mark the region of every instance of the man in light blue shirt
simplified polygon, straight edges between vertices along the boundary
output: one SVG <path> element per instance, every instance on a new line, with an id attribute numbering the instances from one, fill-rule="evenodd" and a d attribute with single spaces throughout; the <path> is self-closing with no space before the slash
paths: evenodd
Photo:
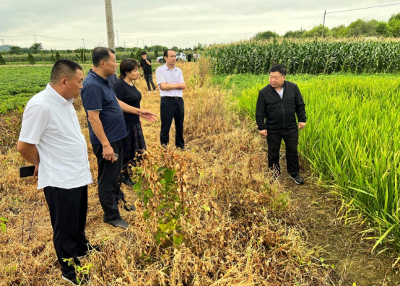
<path id="1" fill-rule="evenodd" d="M 156 73 L 156 80 L 159 87 L 161 99 L 160 111 L 161 117 L 161 124 L 160 141 L 162 146 L 167 146 L 169 142 L 169 133 L 173 118 L 175 121 L 175 127 L 176 131 L 175 142 L 176 147 L 183 150 L 185 146 L 183 135 L 184 111 L 183 91 L 186 87 L 183 77 L 181 69 L 175 67 L 176 61 L 176 54 L 174 50 L 169 49 L 164 52 L 164 57 L 166 64 L 157 68 Z"/>

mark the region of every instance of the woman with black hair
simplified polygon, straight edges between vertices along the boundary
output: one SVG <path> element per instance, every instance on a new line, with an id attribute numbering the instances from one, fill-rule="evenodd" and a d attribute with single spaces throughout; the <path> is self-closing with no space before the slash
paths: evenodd
<path id="1" fill-rule="evenodd" d="M 124 113 L 127 135 L 123 142 L 123 167 L 120 181 L 128 186 L 133 186 L 133 183 L 129 177 L 130 166 L 136 166 L 136 162 L 140 162 L 142 154 L 146 150 L 146 146 L 141 126 L 141 123 L 138 115 L 134 114 Z M 113 88 L 116 94 L 117 98 L 127 104 L 140 109 L 141 94 L 134 85 L 133 81 L 139 79 L 139 64 L 136 60 L 130 59 L 124 59 L 120 64 L 120 74 L 119 78 L 114 85 Z"/>

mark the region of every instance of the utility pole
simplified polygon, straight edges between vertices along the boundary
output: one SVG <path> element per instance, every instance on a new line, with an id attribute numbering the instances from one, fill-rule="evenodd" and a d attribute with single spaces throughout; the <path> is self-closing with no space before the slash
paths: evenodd
<path id="1" fill-rule="evenodd" d="M 36 35 L 34 33 L 34 40 L 36 44 Z"/>
<path id="2" fill-rule="evenodd" d="M 322 33 L 322 37 L 324 37 L 324 30 L 325 24 L 326 10 L 325 10 L 323 18 L 323 24 Z"/>
<path id="3" fill-rule="evenodd" d="M 115 50 L 115 37 L 114 33 L 113 22 L 112 5 L 111 0 L 105 0 L 106 19 L 107 27 L 108 44 L 108 48 Z"/>
<path id="4" fill-rule="evenodd" d="M 1 39 L 3 44 L 3 51 L 5 51 L 4 39 Z"/>
<path id="5" fill-rule="evenodd" d="M 118 31 L 116 30 L 117 43 L 117 47 L 120 47 L 119 42 Z"/>
<path id="6" fill-rule="evenodd" d="M 85 50 L 85 46 L 84 39 L 82 39 L 83 43 L 83 47 Z"/>

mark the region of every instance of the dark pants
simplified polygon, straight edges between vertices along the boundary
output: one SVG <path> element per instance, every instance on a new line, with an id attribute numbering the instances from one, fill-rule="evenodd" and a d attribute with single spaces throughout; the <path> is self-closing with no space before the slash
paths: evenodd
<path id="1" fill-rule="evenodd" d="M 148 91 L 151 91 L 150 84 L 152 85 L 154 91 L 155 89 L 156 91 L 155 83 L 154 85 L 152 74 L 144 74 L 144 77 L 146 81 L 148 89 Z"/>
<path id="2" fill-rule="evenodd" d="M 114 149 L 114 153 L 118 154 L 119 156 L 118 160 L 113 163 L 103 158 L 103 149 L 101 144 L 93 144 L 93 151 L 97 158 L 98 168 L 98 191 L 100 202 L 104 212 L 104 218 L 108 220 L 113 220 L 121 218 L 118 207 L 118 201 L 124 198 L 124 194 L 120 189 L 120 175 L 123 165 L 123 139 L 116 142 L 110 143 L 111 147 Z"/>
<path id="3" fill-rule="evenodd" d="M 183 128 L 184 118 L 184 102 L 183 98 L 179 97 L 161 97 L 160 116 L 161 114 L 161 124 L 160 141 L 162 145 L 167 145 L 169 142 L 169 133 L 173 118 L 175 121 L 175 127 L 176 131 L 175 142 L 176 147 L 180 148 L 184 148 Z"/>
<path id="4" fill-rule="evenodd" d="M 300 170 L 297 147 L 298 145 L 298 130 L 296 129 L 286 132 L 279 132 L 269 131 L 267 132 L 268 154 L 268 163 L 269 169 L 277 171 L 280 173 L 279 157 L 279 153 L 282 139 L 284 140 L 286 146 L 286 150 L 287 170 L 290 175 L 294 175 L 298 174 Z"/>
<path id="5" fill-rule="evenodd" d="M 74 258 L 75 263 L 79 264 L 78 256 L 86 251 L 88 242 L 85 235 L 85 224 L 86 224 L 88 195 L 87 186 L 70 189 L 64 189 L 53 187 L 45 187 L 44 190 L 45 197 L 50 211 L 51 221 L 53 232 L 53 241 L 57 256 L 59 262 L 64 276 L 69 276 L 75 274 L 75 269 L 71 266 L 69 267 L 67 262 L 62 261 L 65 258 Z"/>

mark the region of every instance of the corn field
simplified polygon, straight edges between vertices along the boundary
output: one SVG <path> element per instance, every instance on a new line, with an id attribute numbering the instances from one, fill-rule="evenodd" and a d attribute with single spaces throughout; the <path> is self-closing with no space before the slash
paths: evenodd
<path id="1" fill-rule="evenodd" d="M 398 111 L 400 107 L 399 89 L 400 81 L 398 77 L 386 75 L 374 76 L 334 75 L 313 77 L 308 75 L 291 77 L 289 80 L 297 82 L 305 100 L 308 120 L 307 127 L 300 133 L 299 144 L 300 153 L 310 162 L 315 174 L 320 175 L 321 179 L 332 182 L 338 187 L 338 193 L 349 199 L 349 207 L 362 211 L 375 222 L 378 230 L 377 244 L 385 239 L 399 246 L 399 224 L 400 214 L 399 203 L 400 161 L 400 116 Z M 257 84 L 251 88 L 245 90 L 239 98 L 241 109 L 254 118 L 258 91 L 267 84 L 267 77 L 265 84 Z"/>
<path id="2" fill-rule="evenodd" d="M 390 73 L 400 71 L 400 42 L 394 40 L 390 41 L 362 41 L 358 40 L 350 41 L 340 41 L 336 42 L 330 41 L 316 40 L 312 42 L 291 42 L 286 41 L 280 42 L 265 42 L 255 41 L 241 42 L 229 45 L 219 45 L 213 46 L 208 49 L 208 56 L 212 59 L 213 65 L 213 70 L 215 74 L 228 74 L 245 73 L 260 74 L 267 73 L 269 69 L 272 65 L 279 64 L 286 66 L 290 74 L 308 73 L 309 74 L 330 74 L 336 72 L 365 73 Z"/>

